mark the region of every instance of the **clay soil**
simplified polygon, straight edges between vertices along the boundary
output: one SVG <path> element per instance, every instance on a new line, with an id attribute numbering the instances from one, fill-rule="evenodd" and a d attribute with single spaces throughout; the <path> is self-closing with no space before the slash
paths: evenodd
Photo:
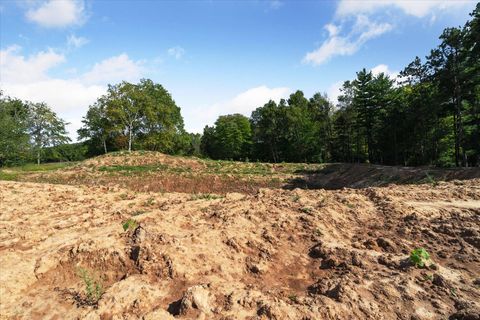
<path id="1" fill-rule="evenodd" d="M 119 176 L 105 184 L 93 183 L 95 175 L 66 185 L 61 178 L 52 183 L 52 176 L 31 177 L 31 181 L 0 181 L 0 319 L 480 319 L 480 179 L 464 172 L 443 181 L 421 181 L 414 184 L 386 184 L 377 188 L 345 180 L 350 166 L 341 173 L 335 172 L 335 190 L 322 189 L 317 183 L 314 190 L 299 189 L 303 185 L 327 175 L 312 167 L 313 173 L 283 172 L 281 176 L 290 182 L 266 188 L 259 185 L 244 192 L 226 192 L 217 194 L 181 193 L 129 187 L 120 183 Z M 71 176 L 72 172 L 114 165 L 100 158 L 55 173 L 57 177 Z M 416 266 L 408 258 L 414 248 L 424 248 L 430 255 L 424 267 Z M 200 171 L 208 167 L 201 160 L 179 159 L 174 165 Z M 157 165 L 159 160 L 150 157 L 148 165 Z M 132 180 L 136 172 L 120 177 Z M 126 165 L 119 156 L 115 165 Z M 280 169 L 273 167 L 272 176 Z"/>

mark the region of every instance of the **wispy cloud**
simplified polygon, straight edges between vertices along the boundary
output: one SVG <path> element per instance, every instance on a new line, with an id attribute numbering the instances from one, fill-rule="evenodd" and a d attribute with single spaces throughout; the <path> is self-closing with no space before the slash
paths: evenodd
<path id="1" fill-rule="evenodd" d="M 269 0 L 269 5 L 270 9 L 276 10 L 277 9 L 278 9 L 284 5 L 284 3 L 282 1 L 278 0 L 271 0 L 270 2 Z"/>
<path id="2" fill-rule="evenodd" d="M 410 0 L 385 0 L 381 1 L 365 0 L 361 1 L 355 0 L 341 0 L 338 5 L 336 12 L 337 16 L 342 17 L 363 14 L 371 14 L 389 8 L 399 9 L 406 14 L 420 18 L 435 14 L 436 12 L 452 10 L 459 8 L 464 8 L 467 6 L 471 6 L 477 1 L 471 0 L 422 0 L 418 1 Z"/>
<path id="3" fill-rule="evenodd" d="M 78 37 L 72 34 L 73 35 L 68 36 L 67 39 L 67 46 L 70 48 L 79 48 L 83 46 L 89 42 L 89 41 L 87 38 L 83 37 Z"/>
<path id="4" fill-rule="evenodd" d="M 172 56 L 173 57 L 178 60 L 182 58 L 183 57 L 185 53 L 185 49 L 179 46 L 174 46 L 176 47 L 169 48 L 167 51 L 168 55 Z"/>
<path id="5" fill-rule="evenodd" d="M 389 23 L 379 23 L 371 21 L 366 15 L 360 15 L 356 17 L 355 22 L 348 33 L 342 33 L 342 25 L 328 24 L 324 27 L 328 33 L 327 39 L 316 49 L 306 54 L 303 59 L 303 63 L 308 63 L 314 65 L 320 65 L 326 62 L 335 56 L 347 56 L 352 55 L 358 51 L 368 40 L 375 38 L 393 29 Z"/>

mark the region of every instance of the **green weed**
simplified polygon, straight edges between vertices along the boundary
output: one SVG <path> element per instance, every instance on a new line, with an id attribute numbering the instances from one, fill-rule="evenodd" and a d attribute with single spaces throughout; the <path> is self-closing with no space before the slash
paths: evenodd
<path id="1" fill-rule="evenodd" d="M 138 222 L 135 220 L 133 219 L 129 219 L 122 223 L 122 226 L 124 231 L 131 230 L 135 230 L 138 226 Z"/>
<path id="2" fill-rule="evenodd" d="M 434 187 L 436 187 L 438 185 L 438 181 L 436 180 L 434 176 L 430 175 L 427 171 L 426 173 L 426 177 L 425 180 Z"/>
<path id="3" fill-rule="evenodd" d="M 89 271 L 84 268 L 79 267 L 78 270 L 78 274 L 84 283 L 85 287 L 86 300 L 85 302 L 90 305 L 97 305 L 104 292 L 103 287 L 101 281 L 95 278 Z"/>
<path id="4" fill-rule="evenodd" d="M 430 256 L 428 252 L 423 248 L 417 248 L 412 251 L 410 255 L 410 261 L 417 267 L 423 268 L 425 266 L 425 262 L 429 260 L 430 258 Z"/>
<path id="5" fill-rule="evenodd" d="M 190 199 L 191 201 L 198 200 L 213 200 L 222 198 L 222 196 L 214 194 L 208 193 L 205 193 L 201 194 L 194 194 Z"/>
<path id="6" fill-rule="evenodd" d="M 311 213 L 313 210 L 313 208 L 309 207 L 304 207 L 300 209 L 301 212 L 306 213 Z"/>

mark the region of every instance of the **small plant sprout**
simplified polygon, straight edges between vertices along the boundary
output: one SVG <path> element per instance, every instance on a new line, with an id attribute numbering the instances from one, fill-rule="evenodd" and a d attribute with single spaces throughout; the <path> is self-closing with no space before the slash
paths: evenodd
<path id="1" fill-rule="evenodd" d="M 222 198 L 223 197 L 215 194 L 207 193 L 203 193 L 205 194 L 193 194 L 191 198 L 190 199 L 191 201 L 200 200 L 214 200 Z"/>
<path id="2" fill-rule="evenodd" d="M 436 187 L 438 185 L 438 181 L 436 180 L 434 176 L 430 175 L 427 171 L 426 173 L 426 179 L 428 183 L 429 183 L 434 187 Z"/>
<path id="3" fill-rule="evenodd" d="M 309 213 L 313 212 L 313 208 L 311 207 L 310 207 L 306 206 L 308 207 L 303 207 L 299 210 L 304 213 Z"/>
<path id="4" fill-rule="evenodd" d="M 410 261 L 417 267 L 422 268 L 425 266 L 425 262 L 429 260 L 430 260 L 430 256 L 428 252 L 423 248 L 416 248 L 411 252 L 410 257 Z"/>
<path id="5" fill-rule="evenodd" d="M 128 219 L 122 223 L 122 226 L 124 231 L 131 230 L 135 230 L 138 226 L 138 222 L 136 220 L 132 219 Z"/>
<path id="6" fill-rule="evenodd" d="M 101 282 L 97 279 L 89 272 L 85 269 L 80 267 L 78 270 L 78 275 L 82 280 L 85 286 L 85 290 L 86 298 L 85 302 L 90 305 L 97 305 L 100 299 L 104 292 Z"/>
<path id="7" fill-rule="evenodd" d="M 155 199 L 152 197 L 149 198 L 145 201 L 144 206 L 151 206 L 155 203 Z"/>

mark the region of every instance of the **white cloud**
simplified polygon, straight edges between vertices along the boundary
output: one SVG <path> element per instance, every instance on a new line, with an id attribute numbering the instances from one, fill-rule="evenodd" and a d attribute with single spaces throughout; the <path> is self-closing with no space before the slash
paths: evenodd
<path id="1" fill-rule="evenodd" d="M 327 96 L 330 101 L 335 105 L 338 103 L 338 97 L 341 93 L 341 89 L 343 86 L 344 81 L 340 81 L 333 83 L 327 90 Z"/>
<path id="2" fill-rule="evenodd" d="M 183 57 L 185 53 L 185 49 L 179 46 L 175 46 L 175 47 L 170 48 L 167 50 L 168 54 L 178 60 L 182 58 Z"/>
<path id="3" fill-rule="evenodd" d="M 270 88 L 264 85 L 247 90 L 226 101 L 219 102 L 205 108 L 198 108 L 190 110 L 185 110 L 185 124 L 192 124 L 192 126 L 187 128 L 186 129 L 192 132 L 203 132 L 203 125 L 212 125 L 220 115 L 239 113 L 249 117 L 252 111 L 268 102 L 269 100 L 273 100 L 277 102 L 281 99 L 287 97 L 291 92 L 290 88 L 284 87 Z"/>
<path id="4" fill-rule="evenodd" d="M 76 139 L 76 131 L 81 125 L 81 118 L 85 115 L 89 105 L 106 92 L 106 84 L 123 80 L 136 81 L 142 76 L 143 70 L 138 62 L 133 61 L 125 54 L 106 59 L 94 65 L 92 69 L 80 76 L 66 79 L 50 77 L 48 72 L 53 68 L 66 61 L 64 56 L 56 53 L 52 50 L 44 51 L 26 57 L 21 55 L 19 46 L 14 45 L 0 51 L 0 86 L 7 95 L 35 102 L 46 102 L 62 118 L 71 123 L 67 128 L 72 139 Z"/>
<path id="5" fill-rule="evenodd" d="M 380 73 L 384 73 L 384 74 L 389 76 L 392 79 L 398 78 L 399 72 L 390 70 L 388 66 L 384 64 L 379 64 L 371 69 L 373 75 L 379 75 Z"/>
<path id="6" fill-rule="evenodd" d="M 328 37 L 317 49 L 307 53 L 303 58 L 303 62 L 318 65 L 325 63 L 334 56 L 344 56 L 353 55 L 368 41 L 392 30 L 394 26 L 389 22 L 381 22 L 377 19 L 385 19 L 384 15 L 376 15 L 377 22 L 372 21 L 370 17 L 375 13 L 383 13 L 388 12 L 387 9 L 391 9 L 404 12 L 405 14 L 419 18 L 429 17 L 430 24 L 435 21 L 437 13 L 444 12 L 451 13 L 458 9 L 464 9 L 471 6 L 476 2 L 473 0 L 423 0 L 419 1 L 413 0 L 340 0 L 337 6 L 335 17 L 337 24 L 331 23 L 324 26 L 328 33 Z M 349 32 L 341 34 L 341 30 L 345 28 L 355 18 L 355 22 L 348 27 Z"/>
<path id="7" fill-rule="evenodd" d="M 43 1 L 31 8 L 26 13 L 26 18 L 30 21 L 38 24 L 43 27 L 50 28 L 56 28 L 82 24 L 85 20 L 85 8 L 83 0 L 46 0 L 48 1 Z"/>
<path id="8" fill-rule="evenodd" d="M 83 46 L 89 42 L 89 41 L 87 38 L 83 37 L 78 37 L 73 34 L 67 37 L 67 46 L 71 48 L 79 48 Z"/>
<path id="9" fill-rule="evenodd" d="M 61 54 L 55 53 L 51 48 L 47 51 L 41 51 L 28 57 L 27 58 L 19 54 L 21 47 L 14 45 L 0 51 L 0 82 L 5 82 L 22 83 L 43 80 L 47 78 L 46 73 L 48 70 L 64 62 L 66 58 Z"/>
<path id="10" fill-rule="evenodd" d="M 58 28 L 75 25 L 82 25 L 86 19 L 85 8 L 83 0 L 48 0 L 40 2 L 40 5 L 37 5 L 29 9 L 26 13 L 26 18 L 30 21 L 38 24 L 43 27 L 50 28 Z"/>
<path id="11" fill-rule="evenodd" d="M 102 84 L 116 82 L 123 80 L 128 81 L 136 81 L 140 79 L 144 71 L 142 67 L 142 63 L 137 61 L 137 62 L 130 59 L 127 54 L 124 53 L 117 56 L 112 57 L 95 64 L 91 70 L 82 76 L 82 80 L 87 83 Z"/>
<path id="12" fill-rule="evenodd" d="M 329 35 L 329 37 L 334 37 L 340 32 L 339 27 L 333 24 L 328 24 L 323 27 L 328 31 Z"/>
<path id="13" fill-rule="evenodd" d="M 434 15 L 435 12 L 442 11 L 447 11 L 470 6 L 476 1 L 472 0 L 422 0 L 418 1 L 414 0 L 382 0 L 384 1 L 364 0 L 360 1 L 356 0 L 341 0 L 337 6 L 336 15 L 340 17 L 362 14 L 370 14 L 387 8 L 400 9 L 406 14 L 420 18 L 430 15 Z"/>
<path id="14" fill-rule="evenodd" d="M 341 27 L 333 24 L 328 24 L 324 27 L 328 32 L 328 38 L 323 42 L 319 48 L 306 54 L 303 60 L 304 63 L 309 63 L 315 65 L 323 64 L 335 56 L 345 56 L 352 55 L 358 51 L 368 40 L 375 38 L 391 30 L 393 26 L 387 23 L 380 23 L 372 22 L 366 15 L 359 15 L 348 34 L 344 35 L 340 35 Z"/>
<path id="15" fill-rule="evenodd" d="M 105 87 L 100 85 L 87 85 L 75 79 L 45 79 L 47 80 L 38 81 L 25 84 L 7 83 L 2 85 L 6 93 L 12 96 L 35 102 L 45 102 L 53 108 L 57 112 L 61 114 L 74 112 L 77 110 L 83 110 L 79 117 L 80 118 L 86 113 L 82 112 L 101 95 L 105 93 Z"/>

